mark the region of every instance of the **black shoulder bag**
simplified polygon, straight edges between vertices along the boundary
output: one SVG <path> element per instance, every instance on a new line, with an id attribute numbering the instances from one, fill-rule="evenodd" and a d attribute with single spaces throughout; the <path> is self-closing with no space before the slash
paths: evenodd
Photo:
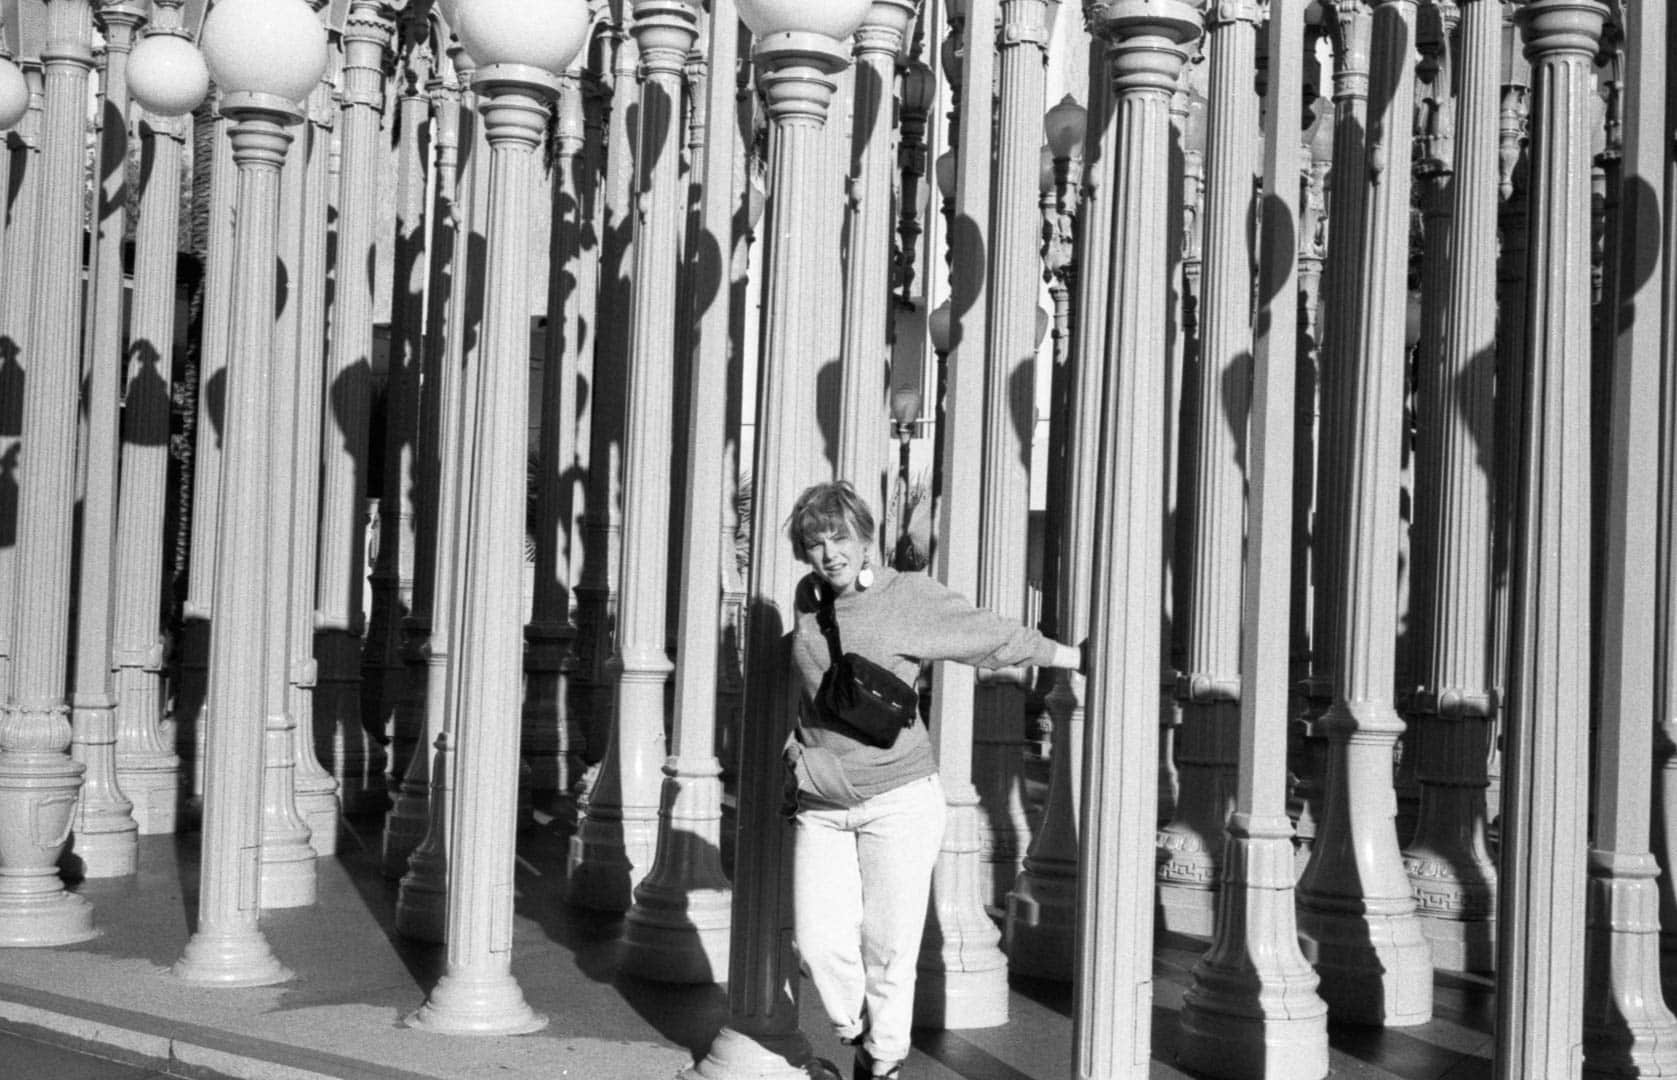
<path id="1" fill-rule="evenodd" d="M 842 650 L 830 590 L 822 588 L 817 620 L 829 649 L 832 664 L 824 675 L 815 697 L 816 704 L 825 719 L 846 728 L 862 741 L 881 748 L 892 746 L 900 731 L 912 725 L 918 713 L 918 692 L 885 668 L 855 653 L 846 653 Z"/>

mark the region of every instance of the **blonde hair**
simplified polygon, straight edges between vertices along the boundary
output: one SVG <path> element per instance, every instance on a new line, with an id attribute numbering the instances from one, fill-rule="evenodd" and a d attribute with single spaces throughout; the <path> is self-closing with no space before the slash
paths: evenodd
<path id="1" fill-rule="evenodd" d="M 824 534 L 846 534 L 867 543 L 873 543 L 876 522 L 867 503 L 847 481 L 835 481 L 815 484 L 805 489 L 796 500 L 786 523 L 785 531 L 797 560 L 808 562 L 807 548 L 810 541 Z"/>

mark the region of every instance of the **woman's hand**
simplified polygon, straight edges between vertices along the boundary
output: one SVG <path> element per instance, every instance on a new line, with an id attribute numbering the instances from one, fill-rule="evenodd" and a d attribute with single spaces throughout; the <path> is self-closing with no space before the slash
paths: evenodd
<path id="1" fill-rule="evenodd" d="M 1056 643 L 1054 660 L 1051 667 L 1077 671 L 1087 674 L 1084 665 L 1084 651 L 1077 646 Z"/>

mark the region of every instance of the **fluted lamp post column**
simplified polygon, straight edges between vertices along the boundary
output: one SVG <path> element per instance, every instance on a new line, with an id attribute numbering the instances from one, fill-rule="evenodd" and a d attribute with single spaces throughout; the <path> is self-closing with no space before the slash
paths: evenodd
<path id="1" fill-rule="evenodd" d="M 506 568 L 522 566 L 529 368 L 527 312 L 528 232 L 536 151 L 546 131 L 548 110 L 564 72 L 587 36 L 590 18 L 584 0 L 457 0 L 454 32 L 479 66 L 473 78 L 490 151 L 484 295 L 477 368 L 465 376 L 478 382 L 475 434 L 464 476 L 465 526 L 458 562 L 457 719 L 447 884 L 446 969 L 409 1024 L 423 1030 L 461 1034 L 511 1034 L 536 1030 L 547 1021 L 528 1007 L 511 967 L 523 640 L 522 581 Z"/>
<path id="2" fill-rule="evenodd" d="M 72 738 L 65 669 L 69 632 L 76 437 L 79 365 L 77 360 L 84 142 L 88 80 L 93 67 L 91 14 L 86 0 L 55 0 L 47 9 L 47 34 L 43 56 L 45 89 L 39 158 L 40 190 L 28 336 L 22 362 L 29 375 L 23 403 L 22 435 L 29 459 L 19 479 L 15 578 L 14 622 L 11 684 L 0 719 L 0 946 L 48 946 L 83 940 L 94 935 L 91 903 L 62 887 L 57 866 L 72 825 L 85 767 L 68 754 Z"/>
<path id="3" fill-rule="evenodd" d="M 841 357 L 842 410 L 838 444 L 838 476 L 849 481 L 876 506 L 882 493 L 888 438 L 884 393 L 889 355 L 888 335 L 892 214 L 893 102 L 897 55 L 914 19 L 919 0 L 875 0 L 857 31 L 852 157 L 857 165 L 849 202 L 849 234 Z"/>
<path id="4" fill-rule="evenodd" d="M 1078 1080 L 1142 1080 L 1149 1075 L 1154 895 L 1153 847 L 1157 814 L 1157 749 L 1162 589 L 1162 454 L 1168 321 L 1166 290 L 1169 105 L 1190 44 L 1201 32 L 1200 10 L 1178 0 L 1118 0 L 1101 9 L 1091 28 L 1109 43 L 1108 64 L 1112 76 L 1117 152 L 1106 168 L 1110 186 L 1097 197 L 1112 200 L 1112 259 L 1105 326 L 1082 326 L 1083 333 L 1106 334 L 1110 343 L 1106 400 L 1098 437 L 1104 471 L 1098 488 L 1090 610 L 1091 657 L 1080 813 L 1078 919 L 1072 1074 Z"/>
<path id="5" fill-rule="evenodd" d="M 1317 979 L 1299 949 L 1295 922 L 1292 827 L 1285 810 L 1291 590 L 1298 247 L 1295 232 L 1300 194 L 1297 119 L 1302 113 L 1304 0 L 1278 0 L 1270 5 L 1267 34 L 1270 76 L 1265 110 L 1259 300 L 1253 343 L 1249 523 L 1240 633 L 1237 785 L 1222 855 L 1213 944 L 1195 966 L 1181 1015 L 1180 1061 L 1211 1076 L 1257 1080 L 1315 1080 L 1328 1074 L 1327 1006 L 1316 994 Z"/>
<path id="6" fill-rule="evenodd" d="M 1065 981 L 1072 977 L 1076 921 L 1078 774 L 1081 762 L 1086 679 L 1064 669 L 1056 671 L 1045 700 L 1053 724 L 1049 784 L 1041 819 L 1006 902 L 1005 947 L 1011 971 Z M 1050 458 L 1049 511 L 1053 524 L 1045 540 L 1045 617 L 1054 621 L 1057 638 L 1078 642 L 1087 635 L 1096 456 L 1089 436 L 1098 429 L 1101 370 L 1088 349 L 1079 349 L 1075 360 L 1068 354 L 1055 375 L 1057 389 L 1053 397 L 1064 455 Z M 1068 97 L 1045 114 L 1046 156 L 1043 203 L 1055 207 L 1044 231 L 1049 238 L 1045 258 L 1054 282 L 1058 348 L 1067 348 L 1070 289 L 1079 269 L 1070 247 L 1088 113 Z M 1097 228 L 1110 235 L 1110 218 L 1104 213 L 1091 213 L 1077 253 L 1087 257 Z M 1096 130 L 1094 158 L 1099 162 L 1103 130 Z M 1104 255 L 1096 264 L 1105 269 Z"/>
<path id="7" fill-rule="evenodd" d="M 300 104 L 315 87 L 328 61 L 325 30 L 304 0 L 220 0 L 206 21 L 201 43 L 228 119 L 238 178 L 232 303 L 222 459 L 222 488 L 212 606 L 216 614 L 210 630 L 200 888 L 197 929 L 173 970 L 183 980 L 227 986 L 266 985 L 289 978 L 259 930 L 265 721 L 269 699 L 264 671 L 269 608 L 284 604 L 288 583 L 272 577 L 266 555 L 272 528 L 267 465 L 280 170 L 292 138 L 288 126 L 302 119 Z"/>
<path id="8" fill-rule="evenodd" d="M 682 205 L 679 168 L 684 62 L 697 36 L 699 10 L 687 0 L 635 0 L 633 28 L 643 62 L 635 184 L 640 206 L 635 225 L 623 467 L 623 531 L 615 655 L 616 709 L 598 779 L 571 845 L 567 899 L 596 910 L 626 911 L 634 889 L 650 869 L 656 848 L 665 726 L 665 688 L 673 666 L 666 652 L 670 473 L 674 448 L 674 377 L 677 349 L 676 311 Z"/>
<path id="9" fill-rule="evenodd" d="M 1514 580 L 1497 925 L 1497 1003 L 1494 1075 L 1499 1080 L 1576 1076 L 1581 1071 L 1585 977 L 1586 860 L 1590 748 L 1589 726 L 1577 718 L 1590 715 L 1590 398 L 1589 255 L 1589 138 L 1585 127 L 1592 65 L 1609 9 L 1598 0 L 1533 0 L 1518 11 L 1532 73 L 1531 222 L 1525 352 L 1518 360 L 1524 375 L 1518 521 L 1512 542 Z M 1610 837 L 1621 823 L 1601 823 Z M 1602 748 L 1617 761 L 1617 747 Z"/>
<path id="10" fill-rule="evenodd" d="M 179 0 L 154 2 L 151 26 L 129 59 L 130 94 L 143 110 L 139 119 L 144 158 L 151 171 L 140 193 L 128 376 L 123 408 L 112 658 L 117 705 L 116 762 L 119 787 L 132 802 L 141 835 L 173 833 L 182 763 L 163 732 L 165 644 L 161 622 L 170 412 L 170 376 L 175 326 L 180 160 L 188 127 L 184 117 L 198 106 L 208 91 L 208 70 L 181 25 Z"/>
<path id="11" fill-rule="evenodd" d="M 867 0 L 836 0 L 816 6 L 794 0 L 742 0 L 738 13 L 756 37 L 755 56 L 772 126 L 765 286 L 752 528 L 753 563 L 748 597 L 747 686 L 741 735 L 728 1019 L 703 1060 L 683 1075 L 693 1080 L 795 1080 L 817 1069 L 798 1023 L 798 966 L 791 935 L 790 831 L 779 816 L 785 771 L 780 759 L 796 693 L 786 676 L 793 616 L 790 605 L 800 572 L 780 531 L 798 490 L 816 476 L 816 463 L 805 458 L 807 426 L 815 413 L 815 361 L 806 347 L 823 297 L 807 257 L 820 182 L 831 165 L 819 152 L 835 85 L 833 77 L 848 61 L 844 40 L 859 26 L 868 9 Z"/>
<path id="12" fill-rule="evenodd" d="M 703 199 L 693 234 L 687 238 L 688 268 L 696 298 L 688 316 L 699 331 L 689 381 L 686 470 L 686 539 L 682 560 L 675 698 L 670 754 L 664 763 L 659 837 L 653 866 L 637 887 L 624 927 L 619 970 L 660 981 L 726 982 L 732 913 L 731 893 L 721 858 L 722 769 L 715 748 L 720 595 L 717 571 L 724 554 L 722 531 L 714 526 L 722 518 L 723 470 L 730 460 L 725 451 L 731 304 L 726 286 L 727 261 L 708 255 L 731 250 L 735 213 L 742 194 L 734 175 L 738 125 L 727 122 L 711 127 L 699 161 L 693 162 Z M 733 0 L 712 0 L 713 23 L 707 48 L 711 77 L 704 85 L 704 109 L 713 117 L 731 117 L 736 86 L 732 78 L 742 41 Z"/>
<path id="13" fill-rule="evenodd" d="M 1324 805 L 1312 851 L 1298 888 L 1300 937 L 1321 978 L 1320 991 L 1336 1019 L 1385 1026 L 1410 1026 L 1431 1018 L 1433 989 L 1430 953 L 1416 915 L 1416 902 L 1398 849 L 1392 776 L 1393 748 L 1404 727 L 1394 707 L 1397 615 L 1392 575 L 1398 565 L 1398 499 L 1404 370 L 1410 171 L 1406 165 L 1412 124 L 1415 0 L 1379 0 L 1372 13 L 1368 106 L 1368 172 L 1361 185 L 1367 200 L 1360 226 L 1363 254 L 1354 293 L 1348 287 L 1337 299 L 1355 298 L 1352 323 L 1327 361 L 1339 367 L 1344 442 L 1335 447 L 1335 503 L 1341 516 L 1329 555 L 1335 566 L 1338 613 L 1334 623 L 1334 701 L 1321 721 L 1330 745 Z"/>
<path id="14" fill-rule="evenodd" d="M 136 32 L 148 13 L 136 0 L 100 0 L 96 19 L 105 44 L 87 267 L 83 343 L 83 440 L 78 447 L 81 495 L 72 686 L 72 757 L 87 767 L 72 833 L 71 863 L 87 878 L 127 876 L 138 868 L 137 828 L 130 801 L 118 787 L 116 769 L 116 701 L 113 693 L 111 656 L 124 318 L 122 249 L 128 224 L 127 162 L 130 148 L 127 67 Z"/>

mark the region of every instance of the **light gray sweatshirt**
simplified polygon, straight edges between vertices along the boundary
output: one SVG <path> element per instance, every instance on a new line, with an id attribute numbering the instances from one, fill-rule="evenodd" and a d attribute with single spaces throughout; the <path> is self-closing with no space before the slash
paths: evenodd
<path id="1" fill-rule="evenodd" d="M 1055 659 L 1055 643 L 1038 632 L 980 607 L 923 573 L 903 573 L 877 568 L 873 586 L 835 598 L 834 612 L 843 652 L 858 654 L 881 665 L 912 686 L 924 661 L 951 660 L 991 669 L 1031 664 L 1047 667 Z M 847 806 L 936 772 L 936 763 L 925 726 L 919 722 L 902 731 L 890 748 L 875 747 L 822 722 L 813 698 L 830 663 L 829 648 L 816 619 L 818 589 L 828 588 L 812 573 L 799 585 L 797 618 L 792 654 L 800 691 L 798 725 L 788 757 L 803 755 L 803 762 L 793 762 L 801 790 L 827 803 Z"/>

